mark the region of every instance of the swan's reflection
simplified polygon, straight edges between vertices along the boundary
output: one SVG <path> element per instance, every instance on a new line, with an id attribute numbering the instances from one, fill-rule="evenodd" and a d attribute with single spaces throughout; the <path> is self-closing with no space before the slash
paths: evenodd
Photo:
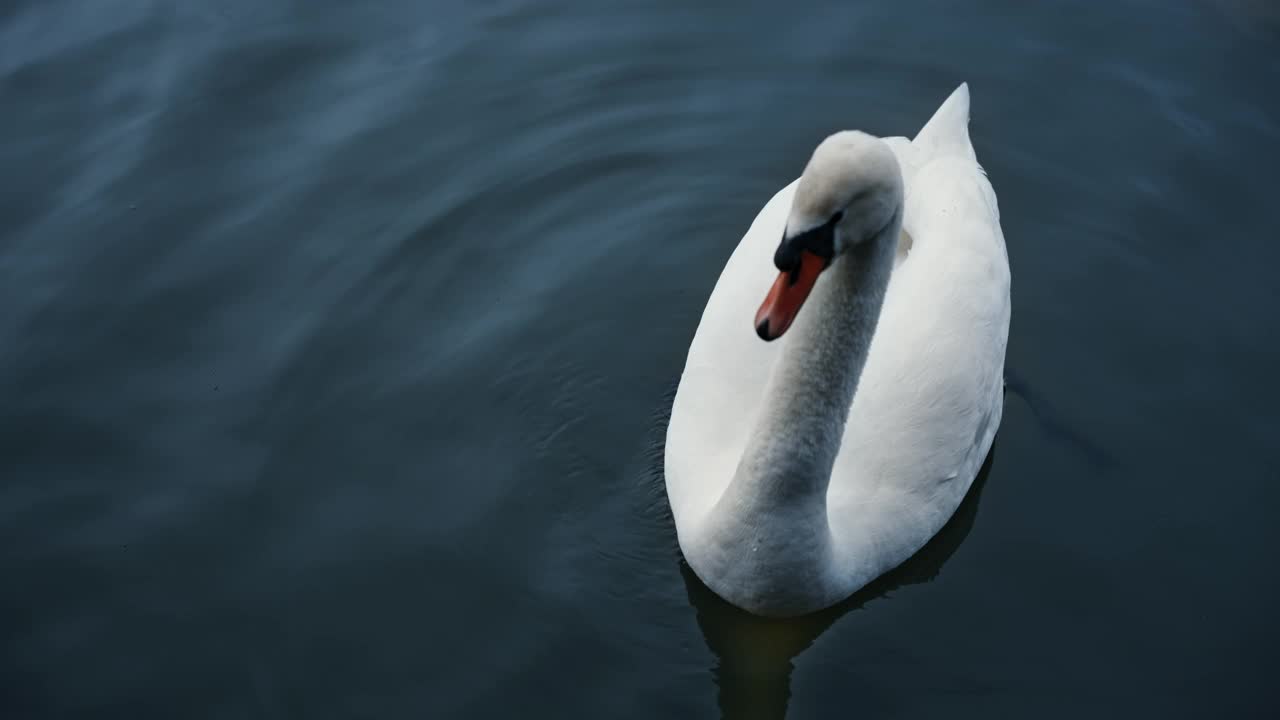
<path id="1" fill-rule="evenodd" d="M 757 617 L 730 605 L 710 591 L 682 560 L 681 569 L 690 602 L 696 610 L 697 620 L 709 648 L 718 659 L 713 674 L 719 690 L 719 701 L 722 717 L 728 719 L 780 719 L 786 716 L 794 658 L 811 645 L 820 634 L 846 613 L 897 588 L 931 581 L 968 534 L 975 520 L 979 498 L 988 476 L 994 455 L 993 447 L 964 500 L 951 519 L 930 542 L 902 565 L 873 582 L 841 604 L 815 614 L 788 620 L 771 620 Z"/>

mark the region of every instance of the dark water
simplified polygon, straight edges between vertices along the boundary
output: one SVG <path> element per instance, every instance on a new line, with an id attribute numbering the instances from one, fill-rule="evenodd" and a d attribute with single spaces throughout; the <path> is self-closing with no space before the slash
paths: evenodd
<path id="1" fill-rule="evenodd" d="M 1276 522 L 1280 480 L 1277 314 L 1280 258 L 1280 11 L 1264 0 L 916 3 L 461 2 L 9 0 L 0 20 L 0 717 L 376 718 L 1273 717 L 1277 707 Z M 721 266 L 761 205 L 795 175 L 822 136 L 841 127 L 911 135 L 961 79 L 972 84 L 974 142 L 1000 197 L 1014 280 L 1007 415 L 985 474 L 951 525 L 914 561 L 834 611 L 790 624 L 753 621 L 717 602 L 681 566 L 661 481 L 663 418 L 703 305 Z"/>

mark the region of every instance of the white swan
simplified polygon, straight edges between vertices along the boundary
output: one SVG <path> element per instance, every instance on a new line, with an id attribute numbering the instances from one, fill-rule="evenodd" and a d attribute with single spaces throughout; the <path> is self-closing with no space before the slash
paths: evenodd
<path id="1" fill-rule="evenodd" d="M 688 353 L 667 433 L 665 467 L 667 490 L 682 552 L 699 579 L 727 601 L 761 616 L 795 616 L 833 605 L 915 553 L 944 525 L 962 500 L 991 447 L 1003 410 L 1003 370 L 1010 315 L 1010 276 L 995 194 L 977 160 L 968 135 L 969 91 L 962 83 L 912 141 L 848 131 L 831 135 L 817 147 L 799 179 L 776 194 L 764 207 L 728 261 L 710 297 Z"/>

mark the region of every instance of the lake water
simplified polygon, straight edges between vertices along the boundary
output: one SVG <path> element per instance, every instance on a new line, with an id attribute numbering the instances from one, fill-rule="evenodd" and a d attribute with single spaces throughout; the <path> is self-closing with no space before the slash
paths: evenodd
<path id="1" fill-rule="evenodd" d="M 0 710 L 2 718 L 391 718 L 1274 717 L 1277 705 L 1277 548 L 1280 260 L 1280 10 L 1265 0 L 1078 2 L 729 3 L 560 1 L 10 0 L 0 11 Z M 1014 281 L 1006 417 L 985 471 L 953 522 L 916 559 L 833 611 L 792 623 L 754 621 L 712 597 L 682 565 L 662 486 L 662 434 L 686 350 L 718 271 L 764 201 L 799 172 L 816 142 L 838 128 L 911 135 L 962 79 L 972 86 L 974 143 L 999 195 Z"/>

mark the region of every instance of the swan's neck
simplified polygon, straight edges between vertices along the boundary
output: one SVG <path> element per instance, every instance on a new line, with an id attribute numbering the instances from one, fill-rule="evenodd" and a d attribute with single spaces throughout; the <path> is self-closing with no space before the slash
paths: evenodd
<path id="1" fill-rule="evenodd" d="M 736 585 L 735 597 L 754 596 L 760 612 L 790 613 L 835 579 L 828 576 L 831 563 L 831 536 L 826 511 L 827 490 L 849 412 L 869 350 L 891 273 L 902 216 L 900 208 L 884 231 L 839 256 L 824 273 L 785 338 L 780 357 L 766 389 L 764 402 L 733 479 L 710 516 L 707 564 L 715 564 L 714 583 Z"/>
<path id="2" fill-rule="evenodd" d="M 851 405 L 869 351 L 892 270 L 893 257 L 900 231 L 901 211 L 883 232 L 838 257 L 823 275 L 789 333 L 766 390 L 764 403 L 731 486 L 769 507 L 801 501 L 825 503 L 826 492 Z"/>

